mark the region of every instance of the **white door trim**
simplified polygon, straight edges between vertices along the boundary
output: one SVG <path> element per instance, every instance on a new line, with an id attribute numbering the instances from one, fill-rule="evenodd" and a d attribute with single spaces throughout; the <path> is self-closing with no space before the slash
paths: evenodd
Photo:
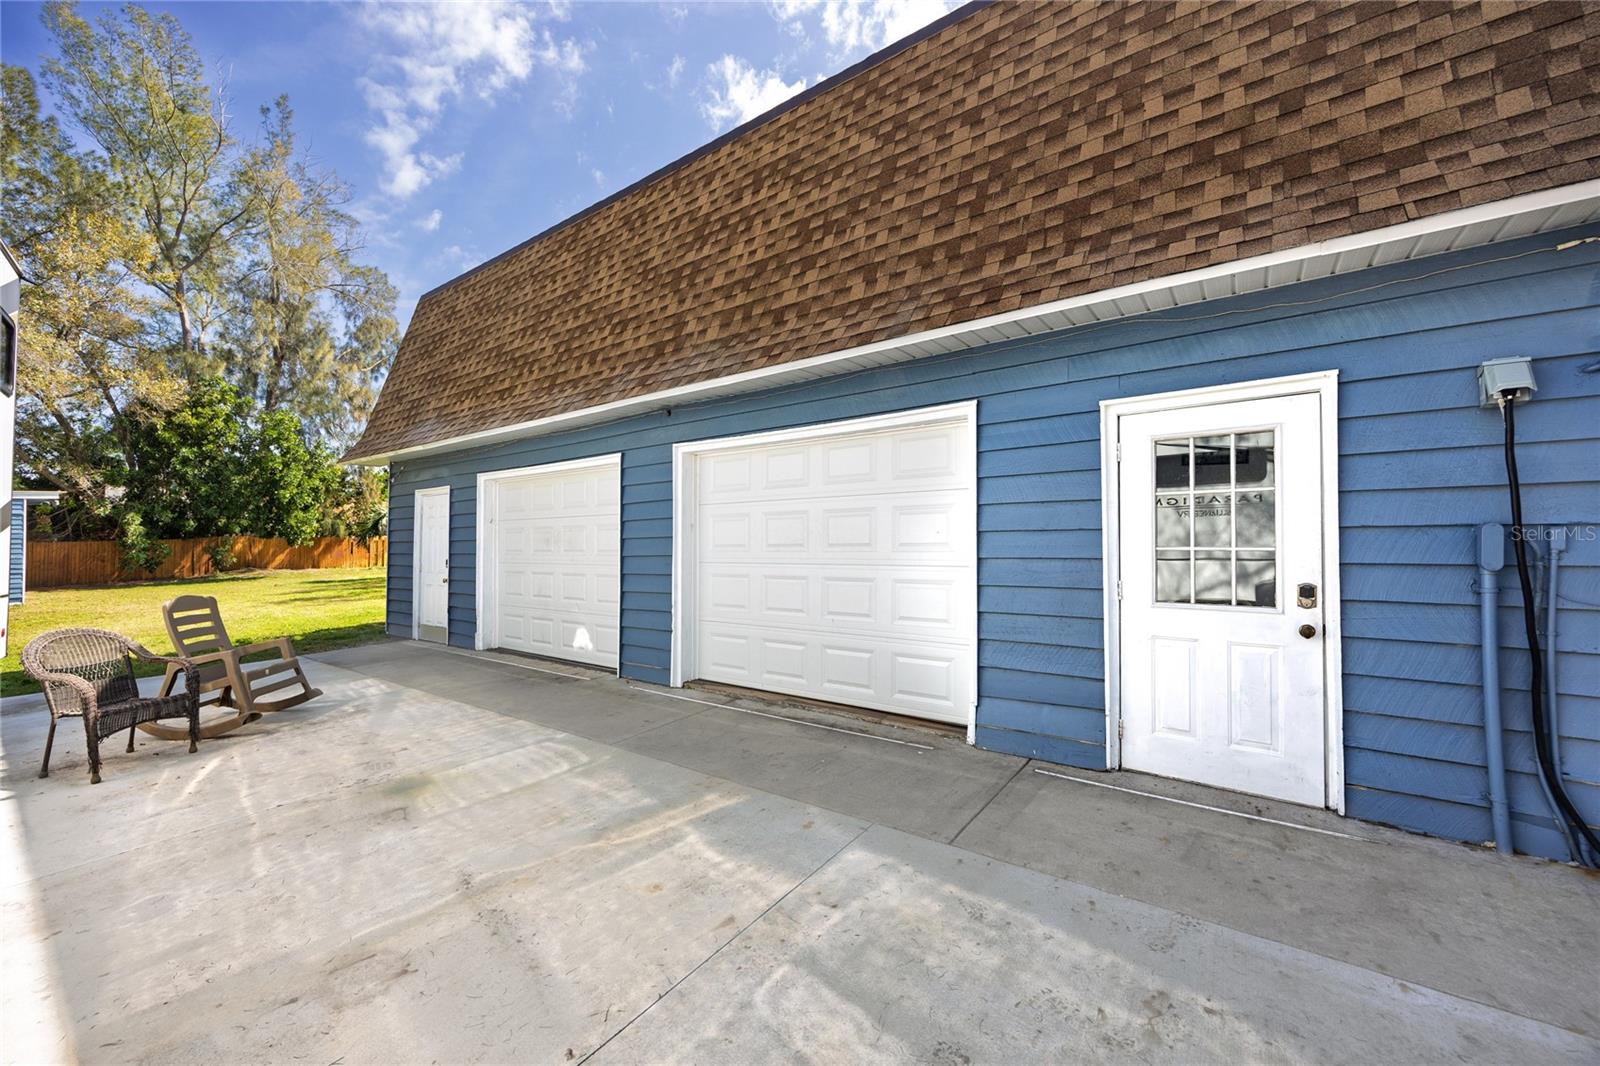
<path id="1" fill-rule="evenodd" d="M 414 490 L 413 496 L 413 542 L 411 575 L 412 587 L 412 617 L 411 636 L 414 641 L 420 639 L 420 622 L 422 587 L 420 578 L 422 537 L 423 497 L 431 495 L 444 495 L 446 502 L 446 536 L 448 541 L 449 531 L 449 515 L 450 486 L 442 485 Z M 448 644 L 448 602 L 449 590 L 447 565 L 446 570 L 446 644 Z"/>
<path id="2" fill-rule="evenodd" d="M 695 554 L 691 531 L 696 498 L 694 478 L 695 457 L 719 451 L 962 420 L 967 424 L 972 449 L 969 526 L 973 534 L 970 558 L 973 588 L 970 628 L 969 666 L 972 683 L 967 718 L 967 742 L 974 742 L 978 684 L 977 596 L 978 592 L 977 503 L 977 400 L 764 432 L 676 443 L 673 447 L 672 571 L 671 590 L 672 627 L 669 683 L 680 688 L 688 680 L 686 664 L 694 659 L 693 606 Z"/>
<path id="3" fill-rule="evenodd" d="M 619 515 L 621 507 L 621 489 L 622 453 L 614 452 L 590 457 L 479 473 L 476 480 L 475 549 L 475 622 L 474 649 L 482 652 L 493 647 L 494 632 L 485 622 L 486 578 L 494 564 L 493 545 L 487 535 L 498 482 L 523 477 L 568 472 L 580 469 L 612 465 L 616 467 L 618 485 Z M 621 587 L 620 542 L 619 538 L 618 597 L 618 631 L 621 631 Z M 620 676 L 620 646 L 618 672 Z"/>
<path id="4" fill-rule="evenodd" d="M 1345 811 L 1342 679 L 1342 632 L 1339 558 L 1337 369 L 1268 379 L 1101 401 L 1101 475 L 1105 669 L 1106 741 L 1107 770 L 1121 767 L 1122 712 L 1120 686 L 1121 644 L 1121 615 L 1118 588 L 1120 569 L 1120 479 L 1118 475 L 1121 416 L 1238 401 L 1311 393 L 1319 396 L 1321 421 L 1323 534 L 1322 538 L 1325 720 L 1325 805 L 1342 815 Z"/>

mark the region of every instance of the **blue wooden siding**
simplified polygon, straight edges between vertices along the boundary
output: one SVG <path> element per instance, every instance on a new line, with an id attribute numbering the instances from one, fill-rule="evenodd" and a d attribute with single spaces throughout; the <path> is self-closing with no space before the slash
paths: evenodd
<path id="1" fill-rule="evenodd" d="M 397 635 L 411 633 L 411 492 L 436 483 L 452 486 L 450 642 L 471 647 L 474 631 L 475 478 L 478 473 L 620 451 L 624 457 L 622 673 L 665 684 L 670 660 L 671 443 L 829 421 L 969 399 L 979 400 L 979 744 L 1085 768 L 1105 765 L 1098 404 L 1103 399 L 1331 369 L 1340 370 L 1340 456 L 1347 802 L 1351 814 L 1461 840 L 1489 837 L 1479 691 L 1473 529 L 1479 521 L 1509 521 L 1497 414 L 1477 407 L 1475 367 L 1486 358 L 1534 355 L 1540 391 L 1518 418 L 1527 519 L 1593 530 L 1600 519 L 1600 328 L 1600 244 L 1553 250 L 1590 228 L 1379 268 L 1361 273 L 628 419 L 605 425 L 395 465 L 392 485 L 389 625 Z M 1600 541 L 1580 534 L 1564 557 L 1560 651 L 1566 757 L 1577 802 L 1595 823 L 1600 814 Z M 1549 855 L 1560 850 L 1534 779 L 1525 689 L 1530 675 L 1510 594 L 1503 607 L 1505 706 L 1519 847 Z"/>
<path id="2" fill-rule="evenodd" d="M 11 517 L 9 543 L 6 548 L 9 552 L 8 594 L 9 602 L 15 604 L 24 603 L 25 587 L 26 541 L 26 519 L 27 501 L 14 498 L 11 502 Z"/>

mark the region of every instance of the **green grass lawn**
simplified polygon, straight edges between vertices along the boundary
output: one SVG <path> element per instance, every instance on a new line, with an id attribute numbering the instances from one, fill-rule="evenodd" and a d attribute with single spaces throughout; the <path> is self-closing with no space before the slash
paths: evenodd
<path id="1" fill-rule="evenodd" d="M 307 653 L 371 641 L 383 636 L 385 573 L 384 568 L 287 571 L 250 571 L 202 578 L 87 588 L 29 590 L 25 604 L 11 606 L 7 655 L 0 663 L 0 695 L 9 697 L 38 691 L 38 686 L 21 671 L 20 654 L 26 643 L 42 632 L 63 627 L 90 626 L 112 630 L 135 640 L 159 655 L 173 651 L 161 618 L 161 604 L 186 592 L 217 597 L 230 637 L 239 645 L 285 635 L 293 637 L 297 651 Z M 136 663 L 142 674 L 161 674 L 160 665 Z"/>

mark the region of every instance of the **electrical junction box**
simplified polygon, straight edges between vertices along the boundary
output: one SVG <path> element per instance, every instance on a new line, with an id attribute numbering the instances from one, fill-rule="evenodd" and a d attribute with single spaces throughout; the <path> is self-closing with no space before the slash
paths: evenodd
<path id="1" fill-rule="evenodd" d="M 1537 387 L 1533 375 L 1531 359 L 1526 357 L 1514 357 L 1487 361 L 1481 364 L 1478 369 L 1481 405 L 1487 407 L 1498 406 L 1500 397 L 1507 393 L 1518 403 L 1527 403 Z"/>

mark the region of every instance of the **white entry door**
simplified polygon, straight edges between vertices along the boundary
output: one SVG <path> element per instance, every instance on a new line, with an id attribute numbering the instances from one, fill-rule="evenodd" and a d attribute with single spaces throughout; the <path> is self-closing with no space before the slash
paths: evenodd
<path id="1" fill-rule="evenodd" d="M 877 430 L 850 423 L 771 435 L 744 446 L 714 445 L 691 456 L 689 529 L 678 532 L 690 545 L 691 653 L 683 675 L 965 725 L 969 718 L 975 677 L 975 483 L 970 414 L 962 412 Z"/>
<path id="2" fill-rule="evenodd" d="M 1326 801 L 1322 539 L 1324 530 L 1319 396 L 1303 394 L 1127 415 L 1120 418 L 1119 526 L 1122 766 L 1314 806 Z"/>
<path id="3" fill-rule="evenodd" d="M 445 641 L 448 636 L 449 503 L 450 497 L 449 488 L 445 486 L 417 491 L 414 497 L 416 552 L 416 575 L 415 608 L 417 612 L 416 635 L 422 639 Z"/>
<path id="4" fill-rule="evenodd" d="M 482 608 L 484 646 L 515 650 L 616 669 L 620 658 L 620 460 L 614 455 L 488 476 L 480 483 L 486 548 L 480 571 L 485 575 Z"/>

